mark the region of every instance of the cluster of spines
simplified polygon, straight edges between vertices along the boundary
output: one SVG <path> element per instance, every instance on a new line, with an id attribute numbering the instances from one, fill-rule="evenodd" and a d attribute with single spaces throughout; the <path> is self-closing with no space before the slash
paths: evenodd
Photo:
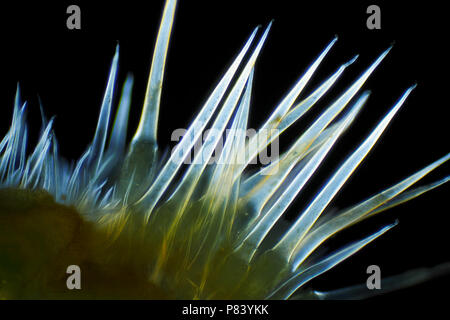
<path id="1" fill-rule="evenodd" d="M 207 265 L 222 246 L 224 241 L 230 246 L 229 260 L 258 268 L 262 261 L 275 257 L 274 268 L 283 265 L 282 270 L 272 270 L 270 262 L 259 269 L 280 274 L 260 284 L 264 298 L 287 298 L 308 281 L 333 267 L 394 226 L 394 223 L 367 237 L 345 247 L 307 267 L 303 263 L 322 243 L 338 232 L 364 219 L 415 197 L 448 181 L 448 177 L 426 186 L 406 191 L 424 176 L 449 159 L 449 154 L 389 188 L 350 208 L 342 210 L 333 218 L 320 224 L 316 222 L 344 184 L 376 143 L 413 88 L 409 88 L 370 134 L 343 163 L 325 184 L 317 195 L 285 233 L 268 250 L 261 245 L 304 186 L 308 182 L 338 139 L 353 121 L 369 97 L 369 91 L 358 94 L 364 83 L 388 53 L 390 48 L 383 52 L 310 126 L 279 159 L 250 176 L 243 175 L 248 163 L 319 101 L 357 57 L 342 65 L 308 96 L 296 104 L 298 97 L 337 39 L 331 41 L 277 106 L 255 136 L 246 141 L 242 134 L 226 139 L 218 164 L 207 164 L 227 127 L 245 132 L 250 104 L 254 66 L 271 26 L 271 22 L 257 43 L 253 44 L 258 28 L 253 33 L 215 88 L 179 143 L 158 171 L 157 124 L 165 62 L 176 4 L 176 0 L 167 0 L 156 44 L 141 120 L 128 150 L 125 149 L 128 117 L 131 100 L 132 76 L 127 78 L 111 132 L 108 137 L 112 107 L 113 90 L 118 66 L 118 47 L 114 56 L 94 138 L 86 151 L 76 163 L 70 164 L 59 156 L 57 143 L 52 130 L 53 119 L 48 122 L 44 117 L 40 140 L 31 155 L 26 159 L 27 128 L 25 121 L 25 104 L 21 105 L 17 91 L 11 128 L 0 144 L 0 177 L 2 186 L 48 190 L 59 202 L 76 205 L 84 213 L 107 212 L 127 208 L 129 214 L 139 215 L 149 230 L 156 228 L 158 223 L 166 223 L 166 232 L 160 239 L 165 254 L 155 258 L 151 279 L 157 281 L 175 243 L 182 243 L 185 231 L 180 226 L 195 228 L 204 238 L 192 256 L 198 260 L 200 249 L 204 259 L 199 268 L 207 269 Z M 180 181 L 174 180 L 183 164 L 175 159 L 185 159 L 210 122 L 212 127 L 218 134 L 207 136 L 197 155 L 203 159 L 188 166 Z M 185 220 L 197 200 L 201 202 L 200 212 L 205 216 L 186 226 Z M 202 273 L 198 287 L 205 289 L 209 270 Z M 247 155 L 243 163 L 232 161 L 241 154 Z M 264 138 L 262 132 L 268 131 L 275 133 Z M 165 206 L 170 206 L 171 211 L 159 210 Z M 163 212 L 165 216 L 157 215 L 158 210 Z M 338 119 L 349 104 L 349 109 Z M 185 266 L 195 265 L 190 260 Z M 200 189 L 202 197 L 196 196 Z"/>

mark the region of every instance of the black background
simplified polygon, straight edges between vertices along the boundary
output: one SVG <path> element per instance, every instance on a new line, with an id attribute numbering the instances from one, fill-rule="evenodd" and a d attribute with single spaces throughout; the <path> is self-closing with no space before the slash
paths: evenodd
<path id="1" fill-rule="evenodd" d="M 313 181 L 290 209 L 291 216 L 300 211 L 332 172 L 370 131 L 407 88 L 414 83 L 419 84 L 377 145 L 331 205 L 345 207 L 389 186 L 447 153 L 448 149 L 448 50 L 445 46 L 447 32 L 445 11 L 435 2 L 413 3 L 405 1 L 388 2 L 348 1 L 343 2 L 293 1 L 214 0 L 210 1 L 179 1 L 164 80 L 158 139 L 161 146 L 171 146 L 170 135 L 175 128 L 186 128 L 255 26 L 268 24 L 274 18 L 274 24 L 257 64 L 249 126 L 257 128 L 305 69 L 337 33 L 339 39 L 304 92 L 304 96 L 340 65 L 359 52 L 360 58 L 346 72 L 337 85 L 306 118 L 281 139 L 281 148 L 286 147 L 302 129 L 385 49 L 395 41 L 394 48 L 363 88 L 372 90 L 371 97 L 349 132 L 345 134 Z M 23 99 L 29 101 L 29 119 L 32 137 L 37 137 L 40 124 L 38 94 L 41 98 L 47 116 L 56 116 L 55 130 L 63 156 L 72 159 L 80 157 L 93 135 L 111 60 L 117 40 L 120 45 L 118 84 L 122 84 L 128 71 L 135 76 L 129 137 L 136 126 L 143 99 L 155 39 L 163 7 L 163 0 L 113 2 L 68 1 L 29 3 L 21 1 L 9 6 L 3 6 L 0 27 L 2 56 L 0 63 L 2 85 L 0 89 L 0 134 L 5 134 L 10 122 L 16 84 L 20 82 Z M 372 264 L 380 265 L 383 277 L 418 267 L 429 267 L 450 260 L 448 233 L 449 221 L 447 185 L 353 228 L 329 243 L 330 249 L 361 237 L 398 218 L 400 222 L 398 226 L 351 258 L 311 283 L 314 288 L 327 290 L 367 281 L 366 268 Z M 415 298 L 433 300 L 445 297 L 450 280 L 449 276 L 375 299 Z M 81 7 L 82 30 L 67 30 L 66 25 L 66 7 L 74 3 Z M 367 30 L 366 25 L 366 7 L 377 3 L 381 8 L 382 30 Z M 448 164 L 431 174 L 423 182 L 431 182 L 448 174 Z"/>

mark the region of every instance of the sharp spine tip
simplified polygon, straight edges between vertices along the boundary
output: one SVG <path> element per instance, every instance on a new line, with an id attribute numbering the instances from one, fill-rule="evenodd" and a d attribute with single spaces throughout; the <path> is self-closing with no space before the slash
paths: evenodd
<path id="1" fill-rule="evenodd" d="M 352 64 L 359 58 L 359 54 L 357 54 L 347 62 L 343 65 L 346 67 L 350 66 Z"/>

